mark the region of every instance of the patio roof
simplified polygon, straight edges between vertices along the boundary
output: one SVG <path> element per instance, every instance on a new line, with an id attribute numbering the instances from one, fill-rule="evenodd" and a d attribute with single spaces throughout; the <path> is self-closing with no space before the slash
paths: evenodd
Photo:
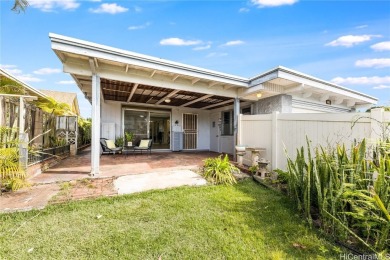
<path id="1" fill-rule="evenodd" d="M 184 106 L 209 110 L 233 104 L 235 98 L 239 98 L 244 101 L 258 100 L 261 92 L 261 99 L 280 94 L 290 94 L 297 97 L 310 98 L 324 102 L 328 99 L 332 100 L 332 104 L 338 105 L 343 104 L 350 107 L 357 106 L 365 106 L 377 103 L 376 98 L 283 67 L 279 67 L 252 78 L 245 78 L 170 61 L 106 46 L 60 35 L 50 33 L 52 48 L 63 64 L 64 72 L 70 73 L 85 96 L 90 102 L 92 95 L 92 74 L 98 73 L 101 80 L 101 99 L 126 103 L 173 106 Z"/>

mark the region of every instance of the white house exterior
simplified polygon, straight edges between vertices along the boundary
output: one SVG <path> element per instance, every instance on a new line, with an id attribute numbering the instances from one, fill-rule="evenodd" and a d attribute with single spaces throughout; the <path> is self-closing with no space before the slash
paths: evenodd
<path id="1" fill-rule="evenodd" d="M 352 112 L 359 108 L 368 107 L 377 102 L 375 98 L 284 67 L 278 67 L 252 78 L 245 78 L 178 63 L 55 34 L 50 34 L 52 48 L 63 64 L 63 70 L 72 76 L 81 90 L 92 104 L 92 164 L 91 175 L 99 174 L 100 137 L 113 139 L 123 135 L 124 131 L 134 132 L 139 138 L 152 138 L 154 142 L 153 148 L 170 151 L 187 150 L 208 150 L 218 152 L 233 153 L 237 134 L 238 114 L 267 114 L 276 111 L 283 113 L 329 113 Z"/>

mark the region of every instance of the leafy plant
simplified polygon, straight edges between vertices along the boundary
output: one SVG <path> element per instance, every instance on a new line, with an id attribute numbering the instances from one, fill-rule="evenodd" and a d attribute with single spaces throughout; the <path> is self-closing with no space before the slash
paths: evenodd
<path id="1" fill-rule="evenodd" d="M 134 133 L 132 132 L 125 132 L 125 138 L 126 142 L 132 142 L 134 137 Z"/>
<path id="2" fill-rule="evenodd" d="M 250 174 L 254 174 L 252 175 L 256 174 L 259 168 L 258 165 L 254 165 L 250 166 L 248 170 L 252 173 Z"/>
<path id="3" fill-rule="evenodd" d="M 273 170 L 277 173 L 277 180 L 278 182 L 283 184 L 287 184 L 288 182 L 289 173 L 285 171 L 278 169 Z"/>
<path id="4" fill-rule="evenodd" d="M 208 158 L 204 161 L 203 172 L 203 176 L 207 179 L 216 184 L 233 184 L 237 182 L 233 174 L 233 172 L 239 172 L 238 168 L 231 164 L 227 154 L 223 159 L 221 154 L 219 157 L 213 158 Z"/>
<path id="5" fill-rule="evenodd" d="M 124 143 L 124 138 L 122 137 L 118 137 L 117 139 L 116 137 L 115 144 L 117 147 L 123 147 Z"/>
<path id="6" fill-rule="evenodd" d="M 10 189 L 14 191 L 28 185 L 26 178 L 26 172 L 24 168 L 19 164 L 19 143 L 17 139 L 18 137 L 12 134 L 18 130 L 6 127 L 0 127 L 0 190 L 3 188 Z"/>
<path id="7" fill-rule="evenodd" d="M 337 239 L 346 241 L 355 240 L 368 249 L 379 253 L 389 250 L 390 234 L 390 152 L 388 140 L 379 144 L 381 151 L 377 153 L 374 161 L 365 157 L 368 150 L 365 140 L 351 148 L 349 154 L 344 145 L 339 145 L 333 150 L 327 150 L 322 147 L 314 148 L 314 154 L 307 139 L 307 149 L 301 148 L 298 152 L 295 160 L 288 158 L 288 189 L 290 197 L 295 201 L 299 210 L 303 212 L 311 225 L 313 217 L 319 220 L 322 228 Z"/>

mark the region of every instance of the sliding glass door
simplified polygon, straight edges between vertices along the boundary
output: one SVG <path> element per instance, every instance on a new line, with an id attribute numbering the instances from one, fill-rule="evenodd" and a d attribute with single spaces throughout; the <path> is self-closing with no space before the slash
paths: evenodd
<path id="1" fill-rule="evenodd" d="M 133 143 L 138 144 L 140 139 L 153 139 L 153 149 L 170 149 L 170 132 L 171 128 L 170 119 L 170 112 L 158 112 L 145 110 L 145 111 L 140 110 L 124 109 L 123 116 L 123 126 L 124 132 L 132 132 L 134 135 Z"/>

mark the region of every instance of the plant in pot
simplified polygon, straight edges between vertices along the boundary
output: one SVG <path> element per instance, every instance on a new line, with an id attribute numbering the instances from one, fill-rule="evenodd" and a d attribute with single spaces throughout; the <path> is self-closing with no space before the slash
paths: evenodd
<path id="1" fill-rule="evenodd" d="M 125 132 L 125 139 L 127 143 L 127 146 L 132 146 L 132 142 L 134 137 L 134 134 L 131 132 Z"/>

